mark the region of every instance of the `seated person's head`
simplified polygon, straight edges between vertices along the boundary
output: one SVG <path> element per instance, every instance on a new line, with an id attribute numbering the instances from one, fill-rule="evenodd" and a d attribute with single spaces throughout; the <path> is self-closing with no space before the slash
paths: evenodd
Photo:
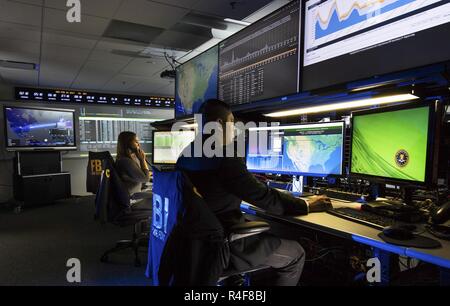
<path id="1" fill-rule="evenodd" d="M 131 159 L 132 154 L 134 154 L 140 149 L 140 145 L 139 140 L 137 136 L 134 132 L 129 131 L 125 131 L 120 133 L 118 137 L 117 148 L 117 159 L 118 159 L 122 157 L 130 157 Z"/>
<path id="2" fill-rule="evenodd" d="M 217 127 L 222 130 L 223 139 L 221 139 L 223 145 L 227 145 L 233 142 L 234 138 L 234 116 L 229 105 L 221 100 L 215 99 L 211 99 L 204 102 L 200 108 L 201 115 L 202 113 L 203 127 L 204 127 L 209 123 L 213 123 L 217 124 Z"/>

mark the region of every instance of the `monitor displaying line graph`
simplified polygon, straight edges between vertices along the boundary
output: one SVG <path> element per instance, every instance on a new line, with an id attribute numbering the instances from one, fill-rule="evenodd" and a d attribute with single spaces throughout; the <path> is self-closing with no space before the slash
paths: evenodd
<path id="1" fill-rule="evenodd" d="M 305 6 L 304 64 L 305 69 L 302 82 L 304 90 L 310 90 L 391 72 L 417 67 L 450 59 L 449 53 L 450 47 L 448 43 L 450 18 L 450 0 L 308 0 Z"/>

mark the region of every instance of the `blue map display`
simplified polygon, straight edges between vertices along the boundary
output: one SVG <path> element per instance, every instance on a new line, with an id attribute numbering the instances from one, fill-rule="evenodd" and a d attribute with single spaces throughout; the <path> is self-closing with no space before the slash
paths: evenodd
<path id="1" fill-rule="evenodd" d="M 294 135 L 282 137 L 282 146 L 279 152 L 272 151 L 267 154 L 253 154 L 257 151 L 253 148 L 249 151 L 254 152 L 247 155 L 247 166 L 250 171 L 284 174 L 292 174 L 316 176 L 338 175 L 342 175 L 343 145 L 343 134 L 332 133 L 331 134 L 311 135 Z"/>
<path id="2" fill-rule="evenodd" d="M 207 100 L 213 98 L 217 98 L 218 78 L 218 47 L 216 46 L 178 67 L 176 73 L 175 108 L 176 116 L 178 117 L 198 112 L 199 109 L 202 103 Z"/>

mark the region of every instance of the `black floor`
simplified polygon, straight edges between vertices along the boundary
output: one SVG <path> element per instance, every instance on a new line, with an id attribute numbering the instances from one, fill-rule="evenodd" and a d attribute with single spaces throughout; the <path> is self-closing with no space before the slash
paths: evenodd
<path id="1" fill-rule="evenodd" d="M 114 246 L 117 240 L 131 238 L 132 228 L 122 228 L 109 224 L 102 225 L 94 220 L 94 197 L 82 197 L 63 201 L 47 206 L 25 209 L 19 214 L 15 214 L 12 210 L 5 207 L 0 208 L 0 285 L 71 285 L 75 285 L 66 281 L 66 274 L 70 268 L 65 266 L 68 258 L 78 258 L 81 263 L 81 285 L 91 286 L 96 285 L 105 286 L 118 285 L 150 285 L 150 280 L 144 276 L 147 259 L 147 252 L 143 249 L 140 257 L 143 264 L 139 267 L 134 267 L 134 256 L 132 250 L 125 250 L 109 256 L 111 263 L 101 263 L 99 259 L 104 251 Z"/>

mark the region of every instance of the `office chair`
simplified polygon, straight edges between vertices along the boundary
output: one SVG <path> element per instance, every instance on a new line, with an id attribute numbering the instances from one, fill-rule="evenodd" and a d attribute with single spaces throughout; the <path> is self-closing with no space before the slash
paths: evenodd
<path id="1" fill-rule="evenodd" d="M 234 226 L 229 233 L 225 232 L 219 221 L 184 173 L 180 171 L 159 171 L 154 168 L 153 191 L 153 212 L 147 272 L 147 276 L 152 278 L 153 285 L 198 286 L 208 286 L 215 285 L 229 278 L 256 271 L 267 268 L 267 266 L 256 267 L 245 271 L 234 270 L 230 264 L 230 243 L 239 239 L 259 234 L 269 230 L 270 226 L 265 222 L 247 222 Z"/>
<path id="2" fill-rule="evenodd" d="M 90 193 L 96 194 L 98 190 L 100 184 L 100 180 L 102 173 L 105 169 L 105 160 L 110 164 L 114 164 L 114 161 L 109 151 L 105 151 L 97 152 L 89 151 L 88 154 L 89 154 L 87 167 L 86 170 L 86 188 L 87 192 L 92 192 Z"/>
<path id="3" fill-rule="evenodd" d="M 108 262 L 110 254 L 122 250 L 130 248 L 133 249 L 135 256 L 135 266 L 140 266 L 141 262 L 138 253 L 139 247 L 148 245 L 148 236 L 145 232 L 145 225 L 151 216 L 151 210 L 140 209 L 135 211 L 130 204 L 130 196 L 127 190 L 123 184 L 116 170 L 112 159 L 106 158 L 103 161 L 105 167 L 101 175 L 98 191 L 96 195 L 95 204 L 96 211 L 94 217 L 102 223 L 110 223 L 122 227 L 133 225 L 133 229 L 132 240 L 122 240 L 117 242 L 115 247 L 106 251 L 101 257 L 101 262 Z"/>

